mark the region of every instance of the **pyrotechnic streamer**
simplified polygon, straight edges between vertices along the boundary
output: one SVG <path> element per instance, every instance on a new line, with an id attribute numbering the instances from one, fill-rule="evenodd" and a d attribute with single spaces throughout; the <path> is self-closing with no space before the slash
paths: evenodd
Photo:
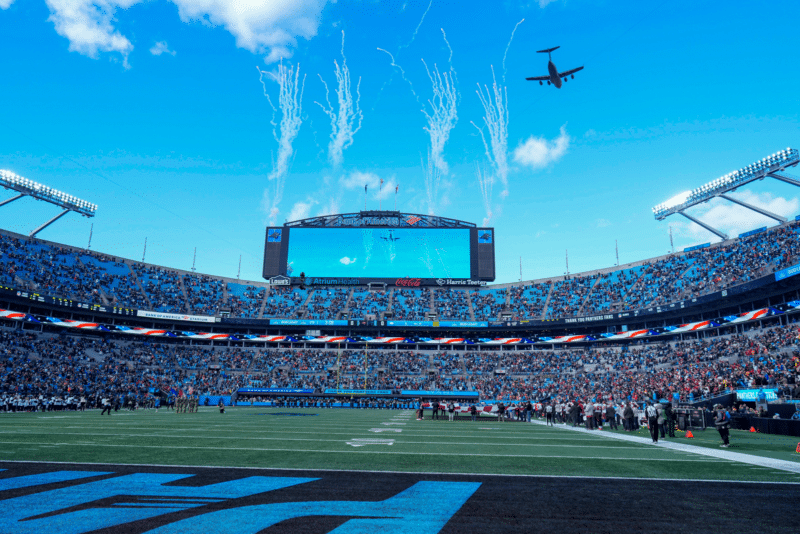
<path id="1" fill-rule="evenodd" d="M 363 117 L 359 106 L 360 98 L 360 76 L 357 84 L 355 102 L 351 91 L 350 72 L 347 66 L 344 51 L 344 31 L 342 31 L 342 46 L 341 51 L 343 62 L 341 66 L 334 60 L 337 89 L 336 93 L 338 106 L 338 113 L 330 103 L 328 85 L 320 74 L 320 79 L 325 87 L 327 107 L 315 101 L 329 117 L 331 121 L 331 138 L 328 148 L 328 157 L 334 168 L 338 168 L 342 163 L 344 150 L 352 145 L 355 133 L 360 129 Z"/>
<path id="2" fill-rule="evenodd" d="M 505 83 L 506 77 L 506 60 L 507 54 L 513 40 L 515 32 L 516 32 L 517 28 L 525 19 L 524 18 L 517 23 L 512 31 L 511 35 L 506 48 L 504 52 L 502 64 L 503 72 L 503 83 Z"/>
<path id="3" fill-rule="evenodd" d="M 448 166 L 443 157 L 444 146 L 449 138 L 450 132 L 457 122 L 457 108 L 458 94 L 451 73 L 445 72 L 442 76 L 435 65 L 433 71 L 430 71 L 423 59 L 426 72 L 432 84 L 433 96 L 427 101 L 431 109 L 430 113 L 423 107 L 423 111 L 429 124 L 423 128 L 430 136 L 431 144 L 430 157 L 442 176 L 446 176 L 449 171 Z"/>
<path id="4" fill-rule="evenodd" d="M 408 83 L 412 93 L 419 104 L 419 98 L 414 90 L 412 82 L 407 78 L 404 69 L 400 65 L 396 63 L 394 57 L 391 53 L 386 50 L 381 48 L 377 48 L 377 50 L 386 53 L 390 58 L 391 62 L 391 66 L 397 68 L 401 75 L 402 79 Z M 391 76 L 388 81 L 384 83 L 379 94 L 387 84 L 391 82 Z"/>
<path id="5" fill-rule="evenodd" d="M 427 162 L 423 160 L 422 162 L 422 166 L 424 174 L 428 206 L 428 215 L 434 215 L 435 213 L 436 201 L 438 197 L 438 191 L 441 178 L 441 174 L 438 166 L 432 161 L 431 151 L 429 148 Z"/>
<path id="6" fill-rule="evenodd" d="M 481 169 L 480 166 L 476 165 L 476 174 L 481 192 L 483 204 L 486 212 L 486 216 L 483 220 L 483 226 L 487 226 L 493 214 L 491 205 L 492 195 L 492 191 L 494 183 L 494 175 L 491 173 L 487 173 L 485 169 Z"/>
<path id="7" fill-rule="evenodd" d="M 508 125 L 507 92 L 505 87 L 497 84 L 493 68 L 492 69 L 493 84 L 491 91 L 487 86 L 478 84 L 477 93 L 485 112 L 483 119 L 489 138 L 488 143 L 483 129 L 471 122 L 479 132 L 484 146 L 487 158 L 493 166 L 496 177 L 500 179 L 503 187 L 500 198 L 505 198 L 508 194 L 508 174 L 507 151 Z"/>
<path id="8" fill-rule="evenodd" d="M 413 43 L 424 20 L 432 5 L 433 0 L 430 0 L 429 4 L 422 16 L 408 43 L 405 44 L 398 47 L 398 55 L 404 49 L 409 47 Z M 408 83 L 414 96 L 419 104 L 419 99 L 414 91 L 412 83 L 408 79 L 405 74 L 405 71 L 396 63 L 393 55 L 385 49 L 379 48 L 376 49 L 389 55 L 391 62 L 391 66 L 395 67 L 399 70 L 404 81 Z M 393 80 L 394 72 L 393 72 L 389 79 L 383 84 L 378 92 L 378 99 L 386 86 Z"/>
<path id="9" fill-rule="evenodd" d="M 300 68 L 285 67 L 282 62 L 278 66 L 277 73 L 271 73 L 257 68 L 260 74 L 260 80 L 264 89 L 264 93 L 273 110 L 273 115 L 270 122 L 273 127 L 273 135 L 278 144 L 278 153 L 277 158 L 273 163 L 273 170 L 268 176 L 269 180 L 275 182 L 269 213 L 270 224 L 275 224 L 279 210 L 278 206 L 281 202 L 286 178 L 290 165 L 293 152 L 292 144 L 298 133 L 302 122 L 302 97 L 304 88 L 305 78 L 300 83 L 299 76 Z M 269 96 L 264 79 L 264 74 L 271 77 L 279 84 L 279 97 L 280 123 L 276 122 L 277 109 Z"/>
<path id="10" fill-rule="evenodd" d="M 448 64 L 453 76 L 453 81 L 454 79 L 456 85 L 458 85 L 458 81 L 457 74 L 452 64 L 453 51 L 447 39 L 446 34 L 443 28 L 441 28 L 442 35 L 445 43 L 449 51 Z"/>

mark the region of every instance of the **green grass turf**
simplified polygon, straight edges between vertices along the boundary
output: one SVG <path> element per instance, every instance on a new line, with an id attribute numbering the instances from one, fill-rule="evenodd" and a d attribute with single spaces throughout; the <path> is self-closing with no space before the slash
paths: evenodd
<path id="1" fill-rule="evenodd" d="M 606 438 L 603 430 L 593 434 L 576 433 L 560 428 L 492 420 L 468 421 L 416 421 L 412 411 L 238 407 L 221 414 L 215 408 L 202 408 L 197 414 L 178 414 L 166 411 L 122 411 L 101 417 L 99 411 L 34 414 L 9 414 L 0 416 L 0 460 L 8 460 L 280 468 L 366 470 L 417 472 L 659 478 L 800 482 L 800 475 L 657 447 Z M 796 438 L 732 432 L 733 451 L 800 462 L 800 455 L 794 452 Z M 695 432 L 695 439 L 675 438 L 695 445 L 718 448 L 719 436 L 714 430 Z M 351 446 L 347 442 L 357 439 L 395 440 L 392 445 Z M 266 415 L 279 412 L 318 415 L 301 417 Z"/>

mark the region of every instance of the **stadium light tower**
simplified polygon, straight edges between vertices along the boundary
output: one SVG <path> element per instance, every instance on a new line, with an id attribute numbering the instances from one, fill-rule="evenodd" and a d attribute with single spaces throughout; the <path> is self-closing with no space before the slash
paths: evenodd
<path id="1" fill-rule="evenodd" d="M 682 193 L 653 208 L 653 213 L 656 220 L 662 220 L 668 216 L 677 213 L 694 222 L 723 239 L 728 239 L 727 235 L 694 217 L 687 214 L 685 210 L 691 207 L 718 197 L 740 205 L 758 213 L 781 222 L 786 222 L 785 218 L 766 210 L 726 195 L 726 193 L 731 192 L 751 182 L 769 177 L 800 187 L 800 178 L 789 175 L 785 172 L 785 168 L 796 166 L 800 163 L 800 155 L 797 149 L 786 148 L 745 167 L 727 174 L 693 190 Z"/>
<path id="2" fill-rule="evenodd" d="M 38 200 L 42 200 L 63 208 L 63 211 L 34 230 L 28 235 L 32 237 L 71 211 L 87 217 L 94 217 L 97 205 L 23 177 L 19 176 L 9 170 L 0 170 L 0 184 L 6 189 L 17 191 L 18 195 L 1 202 L 0 207 L 26 196 L 32 197 Z"/>

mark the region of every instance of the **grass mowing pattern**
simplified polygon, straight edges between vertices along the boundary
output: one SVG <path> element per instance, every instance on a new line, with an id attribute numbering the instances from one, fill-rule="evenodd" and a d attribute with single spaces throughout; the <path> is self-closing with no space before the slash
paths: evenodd
<path id="1" fill-rule="evenodd" d="M 101 417 L 99 411 L 14 414 L 0 416 L 0 459 L 6 460 L 244 467 L 528 475 L 659 478 L 799 482 L 800 475 L 636 443 L 605 439 L 602 431 L 590 435 L 534 425 L 490 420 L 470 421 L 415 421 L 412 412 L 385 410 L 309 409 L 276 409 L 236 407 L 220 415 L 216 409 L 204 408 L 194 415 L 163 411 L 118 412 Z M 799 462 L 792 437 L 732 432 L 733 451 Z M 715 430 L 695 431 L 695 439 L 675 438 L 701 446 L 718 448 L 719 438 Z M 348 440 L 393 440 L 393 445 L 375 444 L 353 447 Z M 270 416 L 278 412 L 317 414 L 313 417 Z"/>

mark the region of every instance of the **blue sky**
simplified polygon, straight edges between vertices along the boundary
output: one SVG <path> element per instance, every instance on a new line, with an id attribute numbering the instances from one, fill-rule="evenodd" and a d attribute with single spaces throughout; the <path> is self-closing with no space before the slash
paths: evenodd
<path id="1" fill-rule="evenodd" d="M 241 278 L 260 280 L 265 225 L 290 218 L 364 209 L 364 184 L 369 184 L 368 208 L 394 208 L 396 185 L 398 210 L 436 214 L 495 226 L 498 283 L 518 280 L 521 257 L 523 280 L 563 274 L 567 248 L 571 273 L 615 264 L 615 239 L 622 263 L 663 254 L 670 248 L 668 226 L 672 224 L 676 248 L 716 240 L 715 236 L 681 220 L 654 221 L 651 206 L 786 147 L 800 145 L 796 27 L 798 2 L 641 2 L 549 1 L 529 2 L 412 1 L 404 2 L 296 0 L 292 1 L 174 0 L 0 0 L 0 99 L 0 166 L 100 205 L 93 221 L 71 214 L 40 234 L 42 238 L 86 247 L 93 222 L 92 249 L 140 260 L 147 237 L 147 261 L 188 270 L 197 246 L 197 271 L 235 277 L 242 256 Z M 361 127 L 350 136 L 344 128 L 341 159 L 330 156 L 331 120 L 316 102 L 325 103 L 324 78 L 335 114 L 339 112 L 333 61 L 342 66 L 342 31 L 353 104 L 360 93 Z M 278 62 L 305 77 L 296 134 L 283 161 L 273 132 L 271 100 L 279 109 Z M 476 124 L 490 141 L 477 85 L 492 87 L 492 68 L 507 97 L 507 144 L 487 154 Z M 740 197 L 789 217 L 800 213 L 797 188 L 771 180 L 746 189 Z M 733 235 L 772 222 L 716 200 L 691 211 Z M 26 234 L 58 212 L 57 208 L 29 199 L 0 208 L 1 227 Z M 434 89 L 424 64 L 452 81 L 455 109 L 442 107 L 437 149 L 426 129 Z M 523 80 L 546 72 L 546 57 L 534 51 L 559 45 L 552 58 L 561 70 L 583 65 L 587 68 L 559 90 Z M 438 189 L 428 195 L 425 168 L 439 170 Z M 484 200 L 475 170 L 494 183 Z M 282 195 L 275 195 L 276 175 L 285 180 Z"/>

